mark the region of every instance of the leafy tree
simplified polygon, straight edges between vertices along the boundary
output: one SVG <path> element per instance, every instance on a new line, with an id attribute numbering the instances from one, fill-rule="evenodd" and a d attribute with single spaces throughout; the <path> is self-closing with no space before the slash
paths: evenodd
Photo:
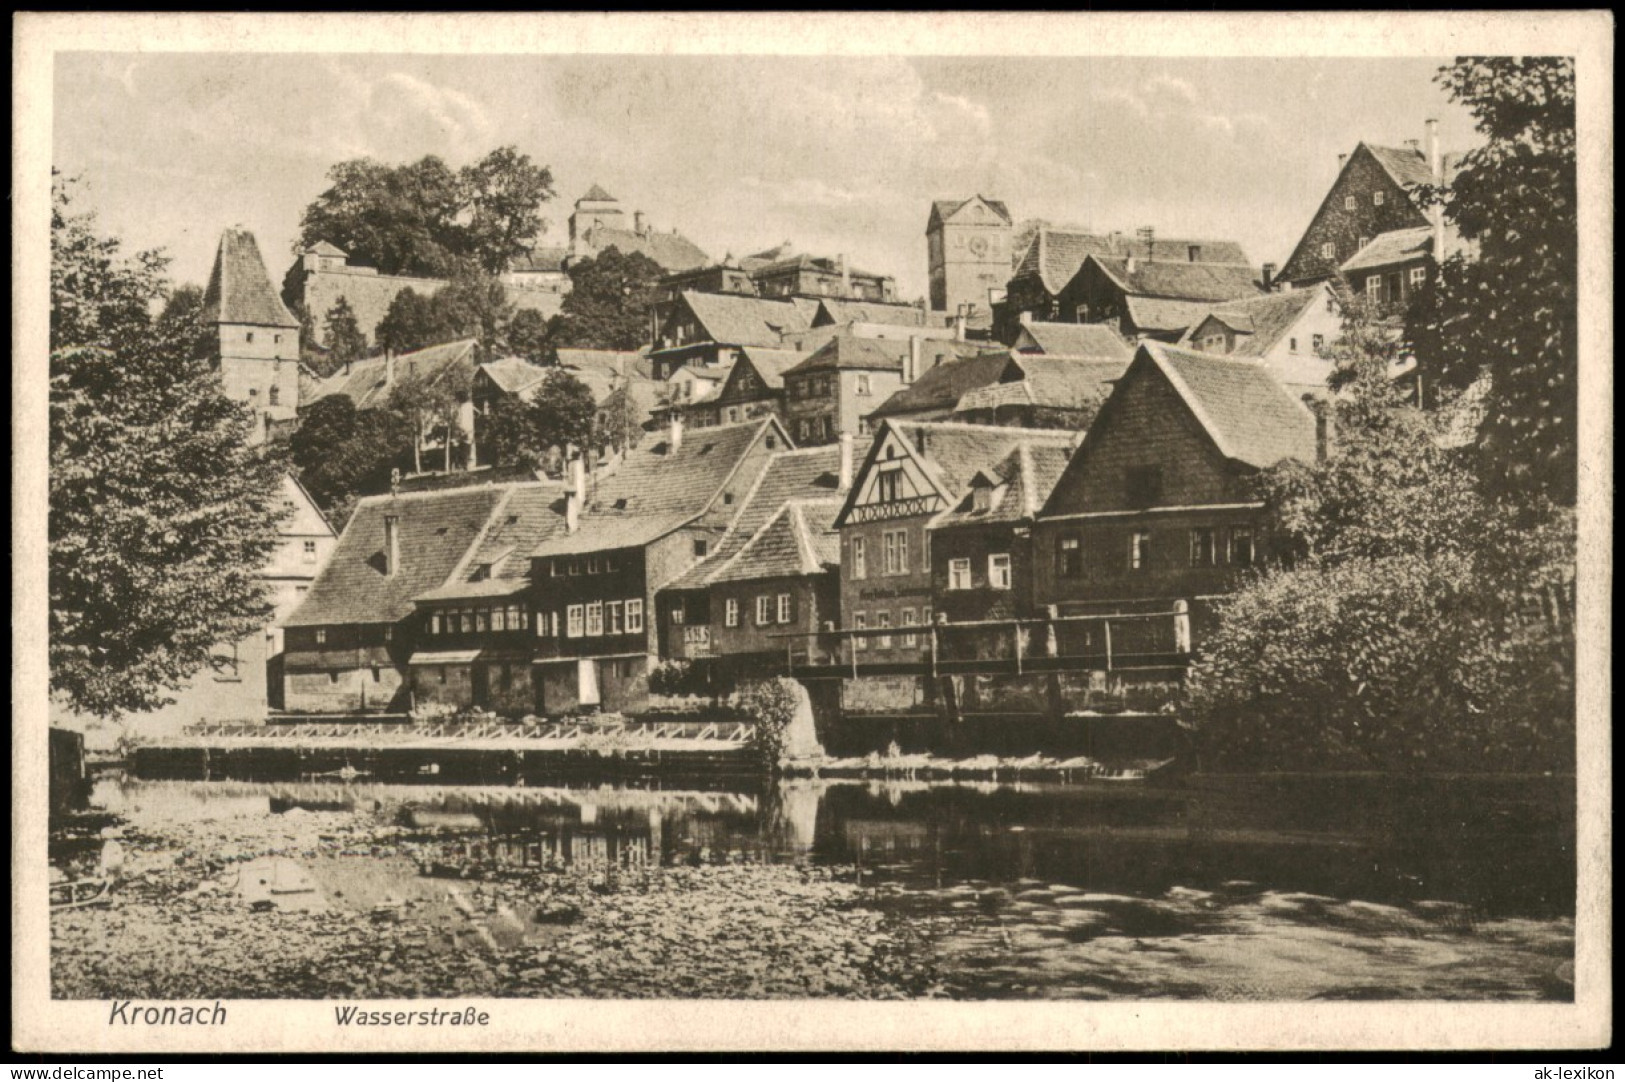
<path id="1" fill-rule="evenodd" d="M 258 631 L 272 615 L 259 572 L 278 542 L 281 464 L 265 449 L 249 447 L 250 413 L 224 396 L 211 358 L 196 348 L 204 333 L 191 295 L 167 296 L 162 275 L 167 261 L 156 251 L 125 258 L 119 240 L 98 234 L 93 214 L 73 212 L 72 183 L 57 180 L 53 192 L 49 425 L 49 564 L 51 688 L 77 711 L 113 718 L 162 706 L 200 670 L 215 663 L 214 648 Z M 160 318 L 148 314 L 158 302 L 167 302 Z"/>
<path id="2" fill-rule="evenodd" d="M 406 468 L 412 462 L 413 432 L 411 419 L 388 409 L 359 414 L 349 396 L 337 394 L 325 396 L 301 411 L 299 427 L 290 439 L 289 455 L 302 483 L 332 520 L 343 524 L 360 495 L 384 490 L 394 468 Z"/>
<path id="3" fill-rule="evenodd" d="M 567 371 L 557 370 L 549 373 L 537 390 L 531 403 L 534 427 L 543 445 L 564 448 L 572 445 L 585 449 L 591 438 L 595 413 L 595 403 L 590 389 L 579 379 Z"/>
<path id="4" fill-rule="evenodd" d="M 595 258 L 582 260 L 568 269 L 573 286 L 563 301 L 553 334 L 553 347 L 613 350 L 635 350 L 648 342 L 648 311 L 654 300 L 655 289 L 664 272 L 658 265 L 641 253 L 622 254 L 612 246 Z"/>
<path id="5" fill-rule="evenodd" d="M 437 156 L 427 156 L 416 162 L 392 165 L 365 158 L 337 163 L 328 173 L 329 187 L 303 210 L 296 249 L 300 251 L 323 240 L 338 245 L 353 261 L 375 265 L 382 273 L 447 278 L 465 264 L 475 264 L 494 276 L 543 229 L 539 206 L 554 195 L 550 172 L 510 146 L 496 149 L 477 162 L 455 171 Z"/>
<path id="6" fill-rule="evenodd" d="M 306 207 L 301 218 L 296 253 L 324 240 L 343 248 L 353 261 L 375 265 L 381 273 L 436 277 L 449 275 L 466 252 L 467 242 L 458 218 L 466 206 L 464 186 L 458 175 L 438 157 L 427 156 L 414 163 L 390 165 L 365 158 L 337 163 L 327 174 L 331 186 Z"/>
<path id="7" fill-rule="evenodd" d="M 507 328 L 506 349 L 509 354 L 519 356 L 535 364 L 546 364 L 551 354 L 550 339 L 550 330 L 547 319 L 536 309 L 523 308 L 516 311 Z"/>
<path id="8" fill-rule="evenodd" d="M 1558 57 L 1466 57 L 1441 70 L 1437 81 L 1471 110 L 1487 143 L 1466 155 L 1448 190 L 1431 193 L 1477 256 L 1459 254 L 1444 261 L 1430 302 L 1412 316 L 1410 333 L 1424 368 L 1443 388 L 1461 390 L 1483 379 L 1487 386 L 1478 444 L 1481 474 L 1490 491 L 1500 496 L 1574 504 L 1577 485 L 1577 258 L 1578 246 L 1575 141 L 1575 78 L 1572 60 Z"/>
<path id="9" fill-rule="evenodd" d="M 380 347 L 397 354 L 422 348 L 452 338 L 450 332 L 441 326 L 433 295 L 421 294 L 409 287 L 396 294 L 384 316 L 377 325 L 375 337 Z"/>
<path id="10" fill-rule="evenodd" d="M 535 164 L 512 145 L 496 149 L 460 172 L 468 208 L 465 255 L 475 260 L 490 276 L 504 272 L 514 258 L 526 253 L 530 242 L 544 229 L 539 207 L 554 195 L 550 170 Z"/>
<path id="11" fill-rule="evenodd" d="M 646 417 L 636 401 L 629 383 L 622 381 L 607 394 L 596 410 L 593 433 L 593 446 L 609 446 L 622 451 L 634 448 L 638 445 L 643 434 L 642 424 Z"/>
<path id="12" fill-rule="evenodd" d="M 500 466 L 523 466 L 533 470 L 542 467 L 552 446 L 538 426 L 539 417 L 530 404 L 513 395 L 501 395 L 476 419 L 479 454 L 484 463 Z"/>
<path id="13" fill-rule="evenodd" d="M 491 359 L 500 352 L 515 310 L 500 280 L 480 272 L 464 269 L 432 297 L 433 328 L 436 333 L 445 334 L 438 342 L 470 337 L 478 339 L 483 360 Z"/>
<path id="14" fill-rule="evenodd" d="M 345 297 L 341 295 L 325 315 L 328 331 L 326 367 L 328 373 L 336 372 L 348 364 L 366 356 L 368 349 L 366 336 L 360 329 L 354 312 Z"/>
<path id="15" fill-rule="evenodd" d="M 441 469 L 450 472 L 457 457 L 467 454 L 466 438 L 460 426 L 461 409 L 471 396 L 470 378 L 467 372 L 446 367 L 436 371 L 403 373 L 397 379 L 386 401 L 386 411 L 403 420 L 412 434 L 411 448 L 415 473 L 424 470 L 423 451 L 427 440 L 438 442 L 442 448 Z"/>

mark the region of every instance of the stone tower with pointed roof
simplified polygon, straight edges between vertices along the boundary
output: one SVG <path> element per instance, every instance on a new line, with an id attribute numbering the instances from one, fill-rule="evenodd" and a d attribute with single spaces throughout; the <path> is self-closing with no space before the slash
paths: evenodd
<path id="1" fill-rule="evenodd" d="M 223 231 L 204 299 L 204 321 L 214 326 L 222 383 L 227 397 L 255 408 L 257 437 L 263 438 L 266 422 L 294 418 L 299 400 L 299 323 L 282 302 L 269 277 L 253 233 L 240 226 Z"/>
<path id="2" fill-rule="evenodd" d="M 576 256 L 590 254 L 582 250 L 588 234 L 594 230 L 605 229 L 624 231 L 628 229 L 627 216 L 619 200 L 594 183 L 584 195 L 577 200 L 568 221 L 571 255 Z"/>
<path id="3" fill-rule="evenodd" d="M 1004 203 L 977 195 L 963 200 L 940 200 L 933 203 L 927 226 L 930 305 L 933 311 L 958 314 L 961 305 L 969 305 L 966 312 L 972 326 L 985 327 L 991 323 L 990 290 L 1002 290 L 1010 276 L 1013 222 Z"/>

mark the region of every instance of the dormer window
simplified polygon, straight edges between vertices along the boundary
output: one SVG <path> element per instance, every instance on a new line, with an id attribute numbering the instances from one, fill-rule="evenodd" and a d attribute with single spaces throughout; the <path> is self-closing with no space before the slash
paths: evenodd
<path id="1" fill-rule="evenodd" d="M 993 486 L 986 484 L 978 484 L 973 489 L 973 510 L 977 513 L 987 513 L 992 509 L 994 491 Z"/>

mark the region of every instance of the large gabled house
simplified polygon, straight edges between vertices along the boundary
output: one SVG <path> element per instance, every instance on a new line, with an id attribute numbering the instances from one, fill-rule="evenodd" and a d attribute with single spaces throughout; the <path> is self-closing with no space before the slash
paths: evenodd
<path id="1" fill-rule="evenodd" d="M 784 417 L 785 373 L 807 357 L 807 352 L 751 346 L 738 350 L 738 357 L 715 396 L 703 405 L 688 411 L 694 426 L 738 423 L 769 415 Z"/>
<path id="2" fill-rule="evenodd" d="M 408 659 L 418 647 L 424 629 L 415 604 L 418 597 L 443 585 L 470 558 L 507 494 L 507 486 L 485 485 L 430 492 L 371 496 L 360 499 L 334 549 L 297 608 L 284 620 L 284 706 L 291 712 L 350 712 L 404 710 L 411 705 L 406 675 Z"/>
<path id="3" fill-rule="evenodd" d="M 1239 574 L 1257 564 L 1269 544 L 1263 533 L 1264 508 L 1250 484 L 1256 473 L 1290 457 L 1313 462 L 1322 451 L 1316 416 L 1259 362 L 1143 342 L 1049 495 L 1035 522 L 1035 599 L 1063 616 L 1117 612 L 1166 612 L 1177 601 L 1187 602 L 1198 625 L 1205 619 L 1207 600 L 1232 588 Z M 1158 652 L 1133 629 L 1172 626 L 1125 623 L 1117 646 Z M 1073 643 L 1064 653 L 1079 653 L 1081 644 Z"/>
<path id="4" fill-rule="evenodd" d="M 1324 357 L 1324 350 L 1342 334 L 1342 307 L 1331 286 L 1323 282 L 1301 289 L 1216 304 L 1191 326 L 1176 344 L 1205 353 L 1255 360 L 1265 365 L 1280 383 L 1297 394 L 1325 395 L 1333 364 Z"/>
<path id="5" fill-rule="evenodd" d="M 415 379 L 429 385 L 443 383 L 455 389 L 462 400 L 457 412 L 457 426 L 472 449 L 476 450 L 475 409 L 473 398 L 478 356 L 478 340 L 469 338 L 399 354 L 387 353 L 381 356 L 351 362 L 321 382 L 308 406 L 331 396 L 340 395 L 349 398 L 358 412 L 385 407 L 396 386 Z M 452 466 L 445 432 L 435 430 L 432 419 L 426 418 L 417 436 L 417 452 L 427 468 L 442 464 L 449 470 Z M 445 456 L 437 463 L 432 452 Z"/>
<path id="6" fill-rule="evenodd" d="M 774 300 L 763 298 L 685 291 L 659 314 L 650 361 L 653 367 L 652 378 L 663 380 L 683 366 L 719 367 L 736 362 L 743 347 L 781 349 L 785 334 L 808 329 L 818 307 L 817 302 L 800 299 Z"/>
<path id="7" fill-rule="evenodd" d="M 1023 322 L 1092 322 L 1078 318 L 1074 306 L 1062 299 L 1062 292 L 1074 279 L 1086 258 L 1092 255 L 1102 259 L 1205 264 L 1250 267 L 1247 255 L 1237 242 L 1223 240 L 1158 237 L 1152 229 L 1140 229 L 1132 238 L 1120 233 L 1097 234 L 1079 230 L 1040 228 L 1017 261 L 1006 287 L 1005 298 L 995 309 L 995 333 L 1000 342 L 1014 343 Z"/>
<path id="8" fill-rule="evenodd" d="M 1206 308 L 1214 303 L 1261 296 L 1266 291 L 1261 272 L 1244 264 L 1189 261 L 1144 260 L 1132 255 L 1120 258 L 1089 255 L 1056 298 L 1061 311 L 1082 324 L 1104 323 L 1129 342 L 1151 339 L 1175 342 Z"/>
<path id="9" fill-rule="evenodd" d="M 1408 283 L 1412 266 L 1426 266 L 1426 260 L 1445 245 L 1442 208 L 1419 206 L 1418 189 L 1448 186 L 1461 156 L 1443 154 L 1439 148 L 1436 120 L 1427 122 L 1426 146 L 1414 140 L 1401 147 L 1386 147 L 1360 142 L 1351 154 L 1340 155 L 1338 173 L 1277 278 L 1287 288 L 1299 288 L 1339 276 L 1356 256 L 1386 234 L 1402 233 L 1407 236 L 1384 242 L 1383 249 L 1389 256 L 1404 248 L 1412 257 L 1398 262 L 1371 263 L 1370 255 L 1350 270 L 1363 272 L 1390 268 Z M 1433 247 L 1423 251 L 1420 230 L 1431 230 Z"/>
<path id="10" fill-rule="evenodd" d="M 917 629 L 933 621 L 933 587 L 930 527 L 942 513 L 957 508 L 970 493 L 978 472 L 995 469 L 1019 446 L 1070 448 L 1076 433 L 937 422 L 924 423 L 887 420 L 880 427 L 834 524 L 841 537 L 841 616 L 843 629 L 878 631 L 871 635 L 853 638 L 858 654 L 873 661 L 917 661 L 929 647 Z M 852 646 L 845 646 L 843 659 L 850 661 Z M 906 628 L 894 636 L 883 629 Z"/>
<path id="11" fill-rule="evenodd" d="M 537 641 L 538 712 L 555 714 L 595 708 L 617 710 L 638 704 L 647 694 L 647 671 L 660 650 L 660 630 L 653 619 L 656 593 L 710 554 L 727 534 L 741 502 L 776 453 L 793 446 L 776 417 L 686 432 L 681 422 L 674 422 L 665 438 L 628 452 L 615 470 L 589 484 L 578 468 L 565 510 L 565 527 L 532 550 L 531 606 Z"/>
<path id="12" fill-rule="evenodd" d="M 737 513 L 713 551 L 661 591 L 659 599 L 662 656 L 690 661 L 735 658 L 728 665 L 747 665 L 769 655 L 782 659 L 787 642 L 779 636 L 815 634 L 823 622 L 838 622 L 838 575 L 829 567 L 839 562 L 827 535 L 833 512 L 851 479 L 852 441 L 844 440 L 838 445 L 783 451 L 774 454 L 754 485 L 737 503 Z M 813 643 L 804 637 L 792 643 L 803 654 Z"/>

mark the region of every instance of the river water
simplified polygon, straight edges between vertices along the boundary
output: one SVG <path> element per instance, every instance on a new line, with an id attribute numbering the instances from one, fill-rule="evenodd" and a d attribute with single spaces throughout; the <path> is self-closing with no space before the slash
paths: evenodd
<path id="1" fill-rule="evenodd" d="M 615 787 L 484 787 L 102 780 L 93 803 L 145 826 L 231 821 L 253 824 L 305 815 L 382 817 L 436 838 L 450 869 L 473 863 L 545 867 L 563 875 L 708 865 L 801 864 L 838 869 L 862 886 L 861 903 L 904 925 L 935 973 L 933 993 L 965 998 L 1416 999 L 1571 1000 L 1575 893 L 1573 780 L 1435 778 L 1416 784 L 1368 777 L 1194 778 L 1168 783 L 1049 784 L 784 781 L 707 790 Z M 312 866 L 254 866 L 273 892 L 277 876 L 313 876 L 328 892 L 355 900 L 430 894 L 422 868 L 355 858 Z M 510 944 L 540 932 L 523 920 L 483 932 Z"/>

